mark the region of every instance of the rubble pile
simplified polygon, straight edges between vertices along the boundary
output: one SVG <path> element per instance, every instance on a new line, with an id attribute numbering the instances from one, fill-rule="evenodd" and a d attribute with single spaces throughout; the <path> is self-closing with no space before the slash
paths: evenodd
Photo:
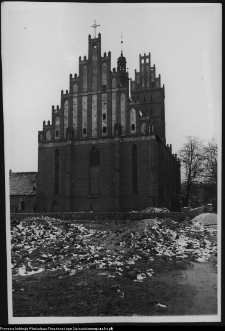
<path id="1" fill-rule="evenodd" d="M 194 222 L 198 222 L 198 223 L 207 225 L 208 224 L 213 225 L 217 224 L 217 215 L 212 213 L 203 213 L 205 214 L 201 214 L 197 216 L 193 219 Z"/>
<path id="2" fill-rule="evenodd" d="M 48 270 L 54 271 L 62 269 L 69 272 L 70 276 L 75 275 L 77 271 L 87 268 L 104 269 L 109 278 L 118 275 L 123 275 L 135 281 L 143 281 L 143 279 L 154 275 L 154 271 L 150 269 L 142 271 L 135 267 L 136 262 L 140 260 L 153 261 L 159 256 L 178 261 L 184 259 L 201 262 L 205 262 L 212 254 L 216 254 L 217 247 L 215 243 L 206 239 L 208 235 L 216 234 L 216 230 L 202 225 L 196 222 L 192 223 L 184 222 L 180 224 L 170 219 L 161 220 L 159 219 L 148 219 L 128 224 L 122 228 L 116 228 L 112 230 L 101 231 L 94 227 L 94 223 L 88 228 L 81 224 L 72 221 L 68 222 L 47 217 L 37 218 L 33 217 L 18 224 L 12 221 L 11 230 L 12 258 L 12 270 L 14 275 L 19 274 L 23 276 L 32 274 Z"/>
<path id="3" fill-rule="evenodd" d="M 168 212 L 170 211 L 166 208 L 164 207 L 158 208 L 160 207 L 147 207 L 147 208 L 141 211 L 141 213 L 150 213 L 154 212 L 156 213 L 161 212 L 165 213 L 163 212 Z"/>
<path id="4" fill-rule="evenodd" d="M 143 210 L 139 211 L 130 211 L 130 213 L 158 213 L 160 212 L 165 213 L 163 212 L 168 212 L 170 211 L 166 208 L 164 207 L 158 208 L 160 207 L 148 207 Z"/>
<path id="5" fill-rule="evenodd" d="M 149 219 L 138 222 L 134 225 L 118 233 L 118 231 L 101 243 L 112 250 L 121 247 L 121 252 L 133 254 L 138 254 L 141 258 L 150 259 L 155 257 L 153 256 L 166 256 L 173 257 L 180 259 L 189 257 L 200 262 L 206 261 L 210 255 L 216 253 L 217 248 L 216 244 L 206 239 L 208 234 L 216 233 L 216 230 L 211 228 L 207 228 L 197 222 L 192 224 L 185 223 L 180 225 L 176 222 L 172 220 L 165 220 L 154 219 L 156 220 Z"/>

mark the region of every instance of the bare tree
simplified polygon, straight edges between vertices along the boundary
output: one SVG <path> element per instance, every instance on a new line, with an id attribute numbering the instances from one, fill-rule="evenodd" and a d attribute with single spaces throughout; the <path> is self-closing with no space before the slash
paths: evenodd
<path id="1" fill-rule="evenodd" d="M 203 156 L 204 160 L 203 164 L 204 166 L 204 170 L 202 174 L 202 186 L 204 189 L 205 195 L 205 199 L 206 203 L 208 202 L 212 202 L 213 204 L 214 210 L 216 210 L 217 200 L 217 170 L 218 148 L 217 143 L 214 137 L 203 147 Z"/>
<path id="2" fill-rule="evenodd" d="M 189 200 L 191 189 L 197 185 L 201 179 L 202 175 L 204 171 L 203 160 L 204 162 L 203 151 L 203 146 L 202 141 L 195 137 L 188 136 L 187 138 L 186 136 L 186 141 L 183 146 L 180 150 L 178 154 L 184 169 L 184 179 L 183 183 L 186 189 L 187 202 L 188 201 L 189 203 Z"/>
<path id="3" fill-rule="evenodd" d="M 210 141 L 208 141 L 207 145 L 203 147 L 204 167 L 204 171 L 202 175 L 204 182 L 211 184 L 217 185 L 217 167 L 218 151 L 218 147 L 215 138 L 211 138 L 213 139 Z"/>

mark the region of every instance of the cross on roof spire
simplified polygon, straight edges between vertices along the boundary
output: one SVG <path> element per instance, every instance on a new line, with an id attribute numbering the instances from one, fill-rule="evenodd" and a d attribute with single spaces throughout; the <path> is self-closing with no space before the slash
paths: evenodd
<path id="1" fill-rule="evenodd" d="M 94 20 L 94 25 L 90 27 L 93 27 L 94 29 L 94 38 L 96 38 L 96 28 L 99 26 L 101 26 L 96 24 L 96 20 Z"/>

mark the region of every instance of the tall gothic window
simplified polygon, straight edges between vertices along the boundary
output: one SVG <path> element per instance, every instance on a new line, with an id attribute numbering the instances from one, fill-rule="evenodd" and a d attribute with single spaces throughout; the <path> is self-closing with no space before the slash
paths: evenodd
<path id="1" fill-rule="evenodd" d="M 95 146 L 91 148 L 89 158 L 90 163 L 89 180 L 89 191 L 90 195 L 95 196 L 99 196 L 100 194 L 100 153 L 98 149 Z"/>
<path id="2" fill-rule="evenodd" d="M 138 175 L 137 170 L 137 146 L 135 143 L 132 147 L 132 192 L 135 194 L 137 194 L 138 189 L 137 176 L 138 178 L 137 173 Z"/>
<path id="3" fill-rule="evenodd" d="M 55 151 L 55 191 L 54 189 L 56 195 L 57 194 L 59 193 L 59 151 L 57 148 Z"/>

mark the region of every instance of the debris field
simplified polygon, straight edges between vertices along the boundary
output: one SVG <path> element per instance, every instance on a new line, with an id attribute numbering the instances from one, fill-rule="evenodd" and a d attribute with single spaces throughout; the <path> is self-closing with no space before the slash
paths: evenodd
<path id="1" fill-rule="evenodd" d="M 182 264 L 182 261 L 205 262 L 213 255 L 217 255 L 217 246 L 216 241 L 210 239 L 216 235 L 217 230 L 189 220 L 179 223 L 169 218 L 165 219 L 145 219 L 141 221 L 127 221 L 117 225 L 112 220 L 110 228 L 105 227 L 104 222 L 86 221 L 66 221 L 43 216 L 41 217 L 30 217 L 20 222 L 12 220 L 11 231 L 13 290 L 16 294 L 20 279 L 32 279 L 27 276 L 45 273 L 57 274 L 59 279 L 66 276 L 69 278 L 78 277 L 81 272 L 92 270 L 97 275 L 115 282 L 110 284 L 110 293 L 117 293 L 121 301 L 125 294 L 118 280 L 126 279 L 136 284 L 145 282 L 149 278 L 153 279 L 159 271 L 155 266 L 166 261 L 173 263 Z M 155 300 L 154 307 L 161 310 L 167 307 L 161 303 Z M 84 286 L 89 284 L 81 278 L 77 285 Z"/>
<path id="2" fill-rule="evenodd" d="M 209 234 L 216 233 L 216 229 L 205 227 L 197 222 L 192 224 L 186 223 L 180 225 L 176 222 L 170 219 L 164 220 L 154 219 L 147 219 L 142 221 L 136 222 L 117 230 L 109 230 L 102 231 L 86 227 L 82 224 L 77 224 L 72 221 L 62 221 L 48 217 L 36 218 L 34 217 L 26 221 L 26 220 L 11 228 L 12 258 L 12 266 L 13 274 L 27 275 L 47 270 L 55 271 L 63 268 L 73 274 L 75 270 L 80 270 L 84 268 L 91 268 L 109 270 L 121 275 L 140 259 L 148 260 L 152 260 L 158 256 L 166 256 L 172 259 L 190 259 L 194 261 L 202 262 L 207 261 L 209 257 L 217 252 L 217 244 L 206 239 Z M 146 277 L 150 277 L 154 274 L 154 270 L 146 270 L 146 273 L 141 275 L 137 273 L 136 280 L 140 280 Z"/>

